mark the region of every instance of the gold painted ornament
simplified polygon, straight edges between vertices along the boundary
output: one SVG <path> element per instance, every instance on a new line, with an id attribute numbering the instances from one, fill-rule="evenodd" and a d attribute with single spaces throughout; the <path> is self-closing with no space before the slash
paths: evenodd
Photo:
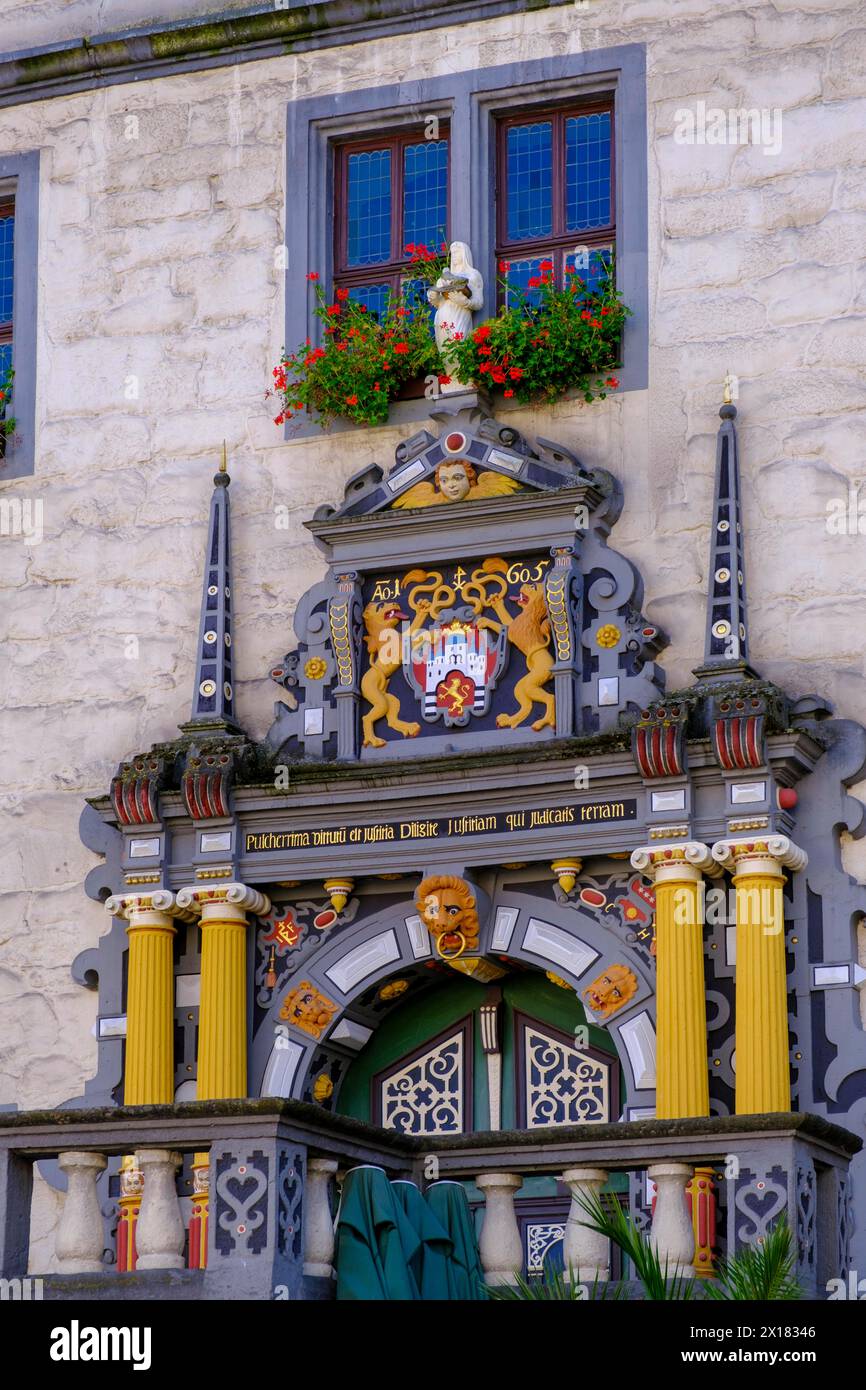
<path id="1" fill-rule="evenodd" d="M 621 630 L 613 624 L 606 624 L 598 629 L 596 636 L 596 643 L 599 647 L 606 648 L 613 648 L 618 644 L 622 636 Z"/>
<path id="2" fill-rule="evenodd" d="M 566 895 L 570 895 L 575 886 L 582 867 L 582 860 L 578 857 L 557 859 L 551 863 L 551 869 L 556 876 L 560 887 Z"/>
<path id="3" fill-rule="evenodd" d="M 332 1096 L 334 1091 L 334 1083 L 330 1076 L 326 1073 L 322 1073 L 317 1076 L 312 1090 L 312 1094 L 314 1101 L 321 1104 Z"/>
<path id="4" fill-rule="evenodd" d="M 354 887 L 354 880 L 350 878 L 330 878 L 324 882 L 324 890 L 328 895 L 334 911 L 338 913 L 342 912 Z"/>
<path id="5" fill-rule="evenodd" d="M 409 982 L 403 978 L 398 980 L 390 981 L 381 987 L 377 997 L 381 1000 L 386 1001 L 399 997 L 407 991 L 409 987 Z"/>

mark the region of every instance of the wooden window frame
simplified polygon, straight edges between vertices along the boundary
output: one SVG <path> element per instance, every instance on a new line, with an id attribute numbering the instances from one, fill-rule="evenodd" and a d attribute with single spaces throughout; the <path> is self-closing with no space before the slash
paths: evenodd
<path id="1" fill-rule="evenodd" d="M 403 152 L 408 145 L 422 143 L 424 127 L 414 126 L 393 131 L 384 136 L 338 141 L 334 147 L 334 265 L 333 288 L 350 289 L 374 283 L 388 283 L 395 294 L 410 270 L 410 258 L 404 253 L 403 208 L 404 166 Z M 386 149 L 391 150 L 391 238 L 390 257 L 388 261 L 364 266 L 348 266 L 348 173 L 349 155 Z M 446 140 L 448 145 L 445 242 L 450 244 L 451 196 L 451 143 L 449 122 L 441 120 L 436 142 Z"/>
<path id="2" fill-rule="evenodd" d="M 580 101 L 570 100 L 554 105 L 520 107 L 498 117 L 496 133 L 495 224 L 495 249 L 496 265 L 505 260 L 547 259 L 553 261 L 555 282 L 563 286 L 565 257 L 577 247 L 616 247 L 616 162 L 615 103 L 611 94 Z M 565 125 L 568 118 L 609 112 L 611 123 L 611 145 L 610 223 L 603 227 L 572 231 L 566 230 Z M 507 143 L 509 128 L 551 120 L 553 142 L 552 165 L 552 230 L 549 236 L 509 240 L 507 233 L 508 201 Z"/>
<path id="3" fill-rule="evenodd" d="M 14 217 L 16 210 L 15 194 L 3 193 L 0 196 L 0 218 Z M 14 319 L 10 317 L 8 321 L 0 322 L 0 346 L 4 346 L 13 342 L 14 330 Z"/>

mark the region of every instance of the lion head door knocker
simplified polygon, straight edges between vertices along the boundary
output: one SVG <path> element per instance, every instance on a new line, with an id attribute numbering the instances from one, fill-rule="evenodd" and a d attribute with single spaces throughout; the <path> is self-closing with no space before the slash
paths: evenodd
<path id="1" fill-rule="evenodd" d="M 479 955 L 480 926 L 475 891 L 465 879 L 449 875 L 434 875 L 423 879 L 416 891 L 416 909 L 431 935 L 438 957 L 456 970 L 482 982 L 499 978 L 506 972 Z"/>

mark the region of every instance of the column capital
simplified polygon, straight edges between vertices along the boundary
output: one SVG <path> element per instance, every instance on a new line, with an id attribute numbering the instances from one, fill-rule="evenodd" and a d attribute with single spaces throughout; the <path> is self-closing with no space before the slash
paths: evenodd
<path id="1" fill-rule="evenodd" d="M 218 920 L 241 920 L 247 912 L 262 916 L 270 910 L 270 900 L 257 890 L 239 882 L 215 885 L 190 885 L 178 890 L 177 901 L 179 906 L 189 911 L 193 918 L 201 915 L 203 922 Z"/>
<path id="2" fill-rule="evenodd" d="M 805 851 L 784 835 L 771 835 L 760 838 L 726 839 L 718 841 L 712 848 L 712 855 L 719 865 L 739 876 L 770 876 L 781 877 L 783 867 L 796 871 L 805 868 L 809 861 Z"/>
<path id="3" fill-rule="evenodd" d="M 172 926 L 172 918 L 178 918 L 185 921 L 193 921 L 195 915 L 179 902 L 174 893 L 165 889 L 158 889 L 145 893 L 111 895 L 103 905 L 111 915 L 127 920 L 132 928 L 147 926 Z"/>
<path id="4" fill-rule="evenodd" d="M 709 847 L 701 842 L 680 842 L 669 844 L 660 844 L 637 848 L 632 852 L 630 860 L 632 867 L 653 880 L 656 885 L 666 882 L 698 882 L 703 875 L 718 877 L 722 870 L 714 858 Z"/>

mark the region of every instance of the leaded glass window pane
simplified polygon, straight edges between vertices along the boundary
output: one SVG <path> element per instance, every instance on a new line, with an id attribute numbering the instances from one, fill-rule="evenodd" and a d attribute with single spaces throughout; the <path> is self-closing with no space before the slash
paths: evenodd
<path id="1" fill-rule="evenodd" d="M 510 127 L 507 133 L 507 232 L 509 241 L 549 235 L 552 230 L 552 166 L 553 130 L 550 120 Z"/>
<path id="2" fill-rule="evenodd" d="M 361 266 L 389 262 L 391 254 L 391 149 L 382 149 L 349 154 L 348 163 L 348 233 L 347 260 L 349 266 Z"/>
<path id="3" fill-rule="evenodd" d="M 406 146 L 404 152 L 403 219 L 403 245 L 423 245 L 436 250 L 446 238 L 447 218 L 447 175 L 448 141 L 422 141 Z"/>
<path id="4" fill-rule="evenodd" d="M 378 317 L 380 321 L 384 319 L 387 308 L 389 295 L 391 291 L 390 283 L 383 283 L 352 287 L 349 291 L 348 298 L 357 303 L 365 305 L 368 312 Z"/>
<path id="5" fill-rule="evenodd" d="M 537 305 L 541 299 L 541 291 L 539 287 L 529 288 L 528 280 L 541 277 L 540 266 L 544 257 L 538 257 L 509 261 L 506 276 L 506 304 L 514 304 L 516 298 L 515 291 L 521 291 L 530 304 Z"/>
<path id="6" fill-rule="evenodd" d="M 7 323 L 12 320 L 13 312 L 13 261 L 14 215 L 0 216 L 0 322 Z"/>
<path id="7" fill-rule="evenodd" d="M 580 253 L 579 257 L 573 253 L 565 257 L 566 272 L 574 268 L 577 277 L 583 281 L 586 291 L 596 293 L 602 289 L 609 275 L 612 252 L 611 247 L 599 247 Z M 566 273 L 566 283 L 571 282 L 572 276 Z"/>
<path id="8" fill-rule="evenodd" d="M 581 230 L 609 225 L 611 209 L 611 120 L 609 112 L 602 112 L 568 118 L 565 123 L 566 175 L 566 230 Z"/>

